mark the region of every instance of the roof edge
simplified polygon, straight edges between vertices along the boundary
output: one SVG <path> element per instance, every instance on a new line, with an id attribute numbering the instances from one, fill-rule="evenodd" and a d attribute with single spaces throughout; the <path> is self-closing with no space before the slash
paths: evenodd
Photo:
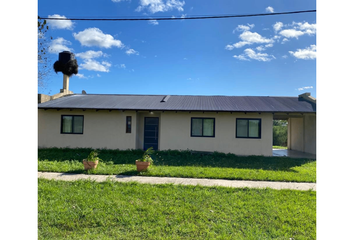
<path id="1" fill-rule="evenodd" d="M 202 112 L 209 113 L 213 112 L 218 113 L 258 113 L 273 113 L 271 114 L 278 113 L 307 114 L 316 114 L 316 110 L 312 111 L 260 111 L 238 110 L 203 110 L 183 109 L 185 110 L 179 109 L 152 109 L 154 108 L 148 109 L 140 109 L 118 108 L 78 108 L 72 107 L 74 108 L 62 107 L 45 107 L 39 106 L 38 109 L 49 110 L 49 109 L 60 110 L 88 110 L 105 111 L 103 110 L 110 111 L 136 111 L 147 112 L 151 111 L 166 112 Z"/>

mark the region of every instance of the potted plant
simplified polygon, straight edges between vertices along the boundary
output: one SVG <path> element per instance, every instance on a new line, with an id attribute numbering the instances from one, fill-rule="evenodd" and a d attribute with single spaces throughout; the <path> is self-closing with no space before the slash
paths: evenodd
<path id="1" fill-rule="evenodd" d="M 96 168 L 100 159 L 99 160 L 98 154 L 99 154 L 97 150 L 93 150 L 95 151 L 91 151 L 87 158 L 88 159 L 83 159 L 83 163 L 85 170 L 94 169 Z"/>
<path id="2" fill-rule="evenodd" d="M 137 171 L 139 172 L 142 171 L 146 171 L 149 166 L 152 165 L 153 161 L 153 160 L 150 155 L 154 153 L 153 147 L 149 147 L 144 153 L 140 159 L 136 160 Z"/>

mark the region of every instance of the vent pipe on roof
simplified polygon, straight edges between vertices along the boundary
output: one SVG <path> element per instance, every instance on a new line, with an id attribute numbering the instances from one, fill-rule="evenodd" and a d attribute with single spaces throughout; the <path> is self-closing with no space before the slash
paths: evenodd
<path id="1" fill-rule="evenodd" d="M 167 102 L 167 101 L 170 97 L 170 95 L 165 95 L 167 96 L 164 96 L 162 100 L 159 102 Z"/>

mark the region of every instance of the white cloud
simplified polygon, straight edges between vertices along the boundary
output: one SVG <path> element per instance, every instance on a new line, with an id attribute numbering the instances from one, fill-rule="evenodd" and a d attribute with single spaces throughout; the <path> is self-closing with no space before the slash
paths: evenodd
<path id="1" fill-rule="evenodd" d="M 250 48 L 245 49 L 243 54 L 233 56 L 234 58 L 242 60 L 247 60 L 270 61 L 276 58 L 275 57 L 263 52 L 268 48 L 273 47 L 275 43 L 279 43 L 284 44 L 292 38 L 298 39 L 300 36 L 307 35 L 312 35 L 316 34 L 316 24 L 310 24 L 307 22 L 293 22 L 289 24 L 284 24 L 281 22 L 277 22 L 272 26 L 275 32 L 274 36 L 268 38 L 263 36 L 256 32 L 251 32 L 250 29 L 254 27 L 254 24 L 240 25 L 232 31 L 234 34 L 237 30 L 242 32 L 239 36 L 240 41 L 233 44 L 229 44 L 225 46 L 225 50 L 231 50 L 254 44 L 253 50 Z M 294 53 L 293 51 L 289 51 L 290 54 L 297 58 L 302 59 L 316 59 L 316 45 L 311 45 L 311 47 L 304 49 L 298 49 Z"/>
<path id="2" fill-rule="evenodd" d="M 109 62 L 105 61 L 100 62 L 92 59 L 94 58 L 107 57 L 107 54 L 106 54 L 101 51 L 94 51 L 90 50 L 85 52 L 79 53 L 77 53 L 76 56 L 83 59 L 84 61 L 84 63 L 79 65 L 79 67 L 84 69 L 92 71 L 109 72 L 109 67 L 110 69 L 111 65 Z"/>
<path id="3" fill-rule="evenodd" d="M 72 49 L 68 47 L 67 46 L 67 45 L 71 45 L 71 42 L 64 39 L 65 38 L 60 37 L 51 41 L 51 43 L 49 47 L 49 52 L 55 54 L 56 54 L 63 51 L 72 51 Z"/>
<path id="4" fill-rule="evenodd" d="M 268 6 L 265 10 L 267 11 L 265 12 L 273 13 L 274 12 L 274 8 L 270 6 Z"/>
<path id="5" fill-rule="evenodd" d="M 124 64 L 119 64 L 117 67 L 119 68 L 126 69 L 126 65 Z"/>
<path id="6" fill-rule="evenodd" d="M 84 76 L 84 74 L 77 73 L 75 76 L 81 79 L 85 79 L 88 77 Z"/>
<path id="7" fill-rule="evenodd" d="M 242 55 L 234 55 L 233 57 L 237 59 L 246 61 L 250 61 L 250 60 L 246 58 L 244 54 Z"/>
<path id="8" fill-rule="evenodd" d="M 283 23 L 281 22 L 277 22 L 273 25 L 273 29 L 277 32 L 283 27 Z"/>
<path id="9" fill-rule="evenodd" d="M 283 30 L 280 32 L 278 33 L 281 35 L 288 38 L 298 38 L 298 37 L 306 34 L 308 35 L 312 35 L 316 34 L 316 24 L 310 24 L 307 22 L 293 22 L 292 24 L 286 25 L 292 27 L 291 29 L 287 29 Z M 277 22 L 273 27 L 274 27 L 275 31 Z"/>
<path id="10" fill-rule="evenodd" d="M 255 32 L 245 31 L 239 36 L 241 40 L 242 40 L 248 43 L 246 44 L 259 43 L 272 43 L 273 41 L 272 39 L 268 39 L 263 37 L 259 34 Z"/>
<path id="11" fill-rule="evenodd" d="M 130 55 L 134 54 L 132 55 L 139 55 L 139 52 L 134 50 L 135 49 L 128 49 L 127 51 L 126 49 L 126 54 Z"/>
<path id="12" fill-rule="evenodd" d="M 228 45 L 224 48 L 227 50 L 233 50 L 235 47 L 232 45 Z"/>
<path id="13" fill-rule="evenodd" d="M 228 45 L 225 47 L 227 50 L 231 50 L 235 48 L 239 48 L 244 46 L 247 45 L 254 44 L 269 43 L 269 44 L 274 42 L 274 40 L 263 37 L 259 34 L 255 32 L 246 31 L 241 34 L 240 35 L 239 37 L 242 41 L 236 43 L 232 45 Z"/>
<path id="14" fill-rule="evenodd" d="M 283 30 L 280 32 L 278 33 L 281 35 L 288 38 L 298 38 L 300 36 L 304 35 L 305 33 L 301 31 L 299 31 L 295 29 L 285 29 L 287 30 Z"/>
<path id="15" fill-rule="evenodd" d="M 50 20 L 48 19 L 47 22 L 50 28 L 55 29 L 67 29 L 71 30 L 72 29 L 74 24 L 73 23 L 71 20 Z M 53 14 L 55 15 L 48 15 L 48 18 L 54 18 L 67 19 L 65 16 L 62 16 L 58 14 Z"/>
<path id="16" fill-rule="evenodd" d="M 316 34 L 316 24 L 310 24 L 307 22 L 303 22 L 305 23 L 293 23 L 299 26 L 298 27 L 298 28 L 303 31 L 305 32 L 305 34 L 311 35 Z"/>
<path id="17" fill-rule="evenodd" d="M 140 5 L 136 9 L 135 11 L 139 12 L 145 9 L 146 9 L 152 13 L 161 12 L 165 12 L 170 11 L 176 9 L 179 11 L 184 11 L 183 7 L 185 3 L 184 1 L 174 0 L 165 0 L 167 1 L 161 0 L 140 0 Z"/>
<path id="18" fill-rule="evenodd" d="M 312 86 L 304 86 L 306 87 L 297 88 L 296 90 L 300 91 L 308 89 L 312 89 L 314 87 Z"/>
<path id="19" fill-rule="evenodd" d="M 283 38 L 282 42 L 280 43 L 283 44 L 288 41 L 290 41 L 286 38 Z"/>
<path id="20" fill-rule="evenodd" d="M 245 25 L 238 25 L 233 31 L 234 34 L 236 31 L 243 31 L 241 32 L 246 31 L 247 31 L 253 28 L 254 26 L 254 24 L 247 24 L 247 26 Z"/>
<path id="21" fill-rule="evenodd" d="M 158 25 L 159 24 L 157 20 L 149 20 L 148 23 L 152 25 Z"/>
<path id="22" fill-rule="evenodd" d="M 265 47 L 263 46 L 260 46 L 256 47 L 256 50 L 260 51 L 264 51 L 265 49 Z"/>
<path id="23" fill-rule="evenodd" d="M 73 33 L 74 38 L 79 41 L 81 45 L 90 47 L 93 46 L 101 47 L 106 48 L 116 47 L 120 48 L 124 47 L 124 45 L 120 40 L 116 39 L 114 39 L 112 35 L 108 34 L 104 34 L 100 29 L 96 28 L 89 28 L 77 33 Z"/>
<path id="24" fill-rule="evenodd" d="M 269 55 L 265 53 L 257 53 L 253 50 L 249 48 L 244 50 L 245 54 L 251 59 L 257 60 L 260 61 L 270 61 L 276 58 L 272 55 Z"/>
<path id="25" fill-rule="evenodd" d="M 239 56 L 235 55 L 232 57 L 242 60 L 246 60 L 248 61 L 252 59 L 254 60 L 267 62 L 272 60 L 276 58 L 272 55 L 268 55 L 267 53 L 257 53 L 253 50 L 249 48 L 244 50 L 244 54 L 238 55 Z"/>
<path id="26" fill-rule="evenodd" d="M 102 61 L 102 65 L 107 66 L 105 67 L 109 67 L 112 65 L 110 63 L 106 61 Z"/>
<path id="27" fill-rule="evenodd" d="M 109 72 L 109 67 L 111 67 L 111 64 L 105 61 L 101 62 L 101 63 L 95 60 L 90 59 L 86 59 L 82 65 L 81 63 L 79 67 L 87 70 L 94 71 L 105 72 Z"/>
<path id="28" fill-rule="evenodd" d="M 232 45 L 236 48 L 240 48 L 248 44 L 252 44 L 249 42 L 245 41 L 241 41 Z"/>
<path id="29" fill-rule="evenodd" d="M 75 54 L 76 56 L 81 58 L 84 59 L 88 59 L 97 58 L 103 56 L 108 56 L 101 51 L 94 51 L 90 50 L 85 52 Z"/>
<path id="30" fill-rule="evenodd" d="M 305 60 L 312 59 L 316 59 L 316 45 L 311 45 L 310 47 L 303 49 L 297 49 L 297 52 L 289 51 L 290 54 L 299 59 L 303 59 Z"/>

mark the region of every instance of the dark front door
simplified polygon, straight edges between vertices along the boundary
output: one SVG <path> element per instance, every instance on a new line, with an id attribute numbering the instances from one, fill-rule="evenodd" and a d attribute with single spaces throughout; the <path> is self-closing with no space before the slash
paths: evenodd
<path id="1" fill-rule="evenodd" d="M 158 149 L 158 138 L 159 122 L 159 118 L 157 117 L 145 117 L 144 124 L 144 150 L 148 149 L 149 147 L 153 147 L 154 151 Z"/>

